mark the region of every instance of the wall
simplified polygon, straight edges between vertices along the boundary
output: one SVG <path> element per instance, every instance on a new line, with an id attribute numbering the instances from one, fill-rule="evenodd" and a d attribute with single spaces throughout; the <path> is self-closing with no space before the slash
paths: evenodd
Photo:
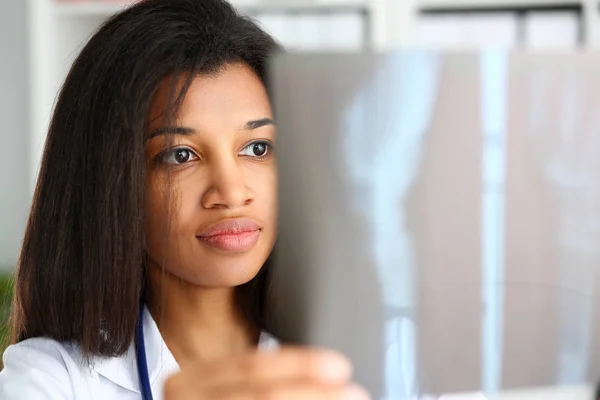
<path id="1" fill-rule="evenodd" d="M 17 258 L 29 206 L 29 180 L 28 139 L 29 135 L 28 116 L 28 66 L 27 59 L 28 49 L 27 14 L 27 2 L 23 0 L 1 0 L 0 5 L 0 49 L 2 53 L 0 60 L 0 155 L 0 271 L 13 266 Z"/>

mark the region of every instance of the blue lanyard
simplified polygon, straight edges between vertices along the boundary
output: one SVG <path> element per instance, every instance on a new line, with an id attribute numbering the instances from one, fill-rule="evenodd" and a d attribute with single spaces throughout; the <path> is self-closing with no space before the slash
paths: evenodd
<path id="1" fill-rule="evenodd" d="M 144 309 L 143 305 L 140 309 L 137 327 L 136 330 L 136 340 L 135 344 L 136 350 L 136 355 L 141 394 L 142 396 L 142 400 L 153 400 L 152 392 L 150 382 L 145 347 L 143 328 L 143 319 Z"/>

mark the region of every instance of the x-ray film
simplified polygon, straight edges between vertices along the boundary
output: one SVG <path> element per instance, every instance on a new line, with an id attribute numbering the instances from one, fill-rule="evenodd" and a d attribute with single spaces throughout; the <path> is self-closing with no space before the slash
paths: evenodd
<path id="1" fill-rule="evenodd" d="M 599 55 L 530 55 L 488 51 L 477 54 L 441 54 L 417 51 L 375 55 L 282 55 L 273 62 L 271 81 L 278 132 L 277 146 L 280 186 L 279 234 L 274 266 L 275 333 L 285 341 L 330 347 L 343 351 L 354 362 L 356 378 L 377 399 L 402 400 L 443 393 L 480 391 L 490 395 L 506 389 L 591 384 L 600 377 L 600 307 L 598 303 L 600 256 L 600 61 Z"/>

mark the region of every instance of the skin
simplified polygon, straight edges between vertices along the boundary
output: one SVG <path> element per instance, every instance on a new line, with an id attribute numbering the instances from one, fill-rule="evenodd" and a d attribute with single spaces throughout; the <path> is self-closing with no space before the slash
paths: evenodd
<path id="1" fill-rule="evenodd" d="M 147 242 L 149 261 L 149 307 L 167 344 L 180 365 L 191 359 L 211 360 L 238 353 L 256 344 L 259 332 L 254 332 L 240 314 L 234 302 L 234 288 L 254 278 L 271 252 L 276 236 L 276 164 L 273 148 L 276 134 L 269 99 L 262 83 L 249 67 L 236 64 L 226 66 L 216 74 L 196 77 L 185 97 L 175 123 L 168 127 L 164 111 L 169 95 L 170 79 L 164 79 L 151 104 L 146 155 L 148 165 L 146 203 Z M 199 233 L 218 222 L 237 218 L 250 219 L 260 226 L 259 240 L 250 250 L 243 252 L 225 252 L 210 246 L 197 238 Z M 254 144 L 265 144 L 266 153 L 255 152 Z M 165 246 L 165 231 L 168 235 Z"/>
<path id="2" fill-rule="evenodd" d="M 284 348 L 277 352 L 255 352 L 259 335 L 242 316 L 234 301 L 234 288 L 254 278 L 272 250 L 276 236 L 277 176 L 274 149 L 256 152 L 255 143 L 274 145 L 276 133 L 269 100 L 263 84 L 250 68 L 242 64 L 230 64 L 211 75 L 196 77 L 184 99 L 175 126 L 169 126 L 163 115 L 169 94 L 169 79 L 163 81 L 152 102 L 146 148 L 147 169 L 146 216 L 148 267 L 148 306 L 168 347 L 181 367 L 181 371 L 165 383 L 165 400 L 204 399 L 364 399 L 368 397 L 362 389 L 350 384 L 351 366 L 343 356 L 329 351 L 303 348 Z M 215 223 L 234 218 L 248 218 L 260 226 L 259 239 L 250 250 L 239 252 L 223 251 L 210 246 L 197 238 L 198 234 Z"/>

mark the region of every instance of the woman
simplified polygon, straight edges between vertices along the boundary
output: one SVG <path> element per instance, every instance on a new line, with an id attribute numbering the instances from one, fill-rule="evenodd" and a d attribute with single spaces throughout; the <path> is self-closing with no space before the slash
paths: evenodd
<path id="1" fill-rule="evenodd" d="M 180 399 L 297 398 L 323 399 L 364 398 L 364 392 L 349 383 L 350 369 L 347 360 L 334 353 L 301 348 L 286 348 L 275 352 L 255 351 L 278 347 L 275 339 L 268 335 L 267 309 L 268 261 L 276 236 L 276 167 L 274 155 L 275 131 L 265 78 L 268 55 L 278 48 L 272 38 L 222 0 L 145 0 L 108 20 L 91 39 L 73 65 L 59 96 L 51 125 L 17 272 L 14 316 L 14 344 L 3 354 L 5 368 L 0 375 L 0 399 L 161 399 Z"/>

